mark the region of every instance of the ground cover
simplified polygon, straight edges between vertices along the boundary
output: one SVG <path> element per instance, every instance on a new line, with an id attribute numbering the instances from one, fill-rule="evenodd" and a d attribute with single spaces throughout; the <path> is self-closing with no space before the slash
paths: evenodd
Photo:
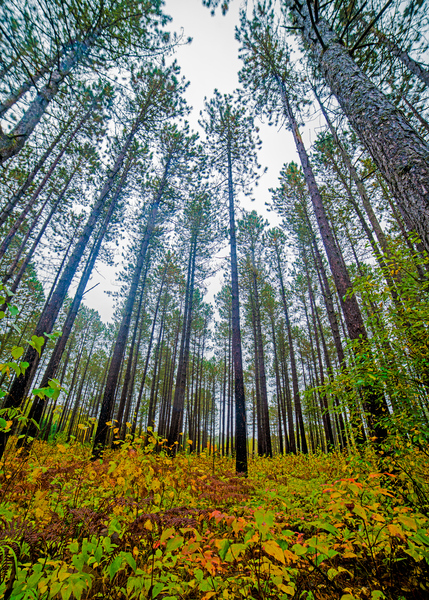
<path id="1" fill-rule="evenodd" d="M 0 597 L 16 599 L 122 599 L 157 598 L 166 600 L 201 598 L 305 599 L 422 600 L 429 597 L 429 520 L 426 483 L 429 479 L 429 467 L 424 445 L 405 444 L 398 438 L 396 449 L 385 458 L 370 453 L 353 456 L 338 453 L 251 459 L 248 479 L 235 476 L 233 459 L 210 455 L 179 455 L 172 460 L 153 436 L 147 445 L 140 439 L 105 452 L 103 460 L 90 462 L 90 448 L 75 442 L 51 444 L 35 442 L 29 457 L 11 449 L 1 470 L 0 511 Z"/>

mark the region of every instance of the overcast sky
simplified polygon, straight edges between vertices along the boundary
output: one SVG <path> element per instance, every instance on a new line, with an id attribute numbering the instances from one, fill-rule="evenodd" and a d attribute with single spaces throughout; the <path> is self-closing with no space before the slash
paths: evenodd
<path id="1" fill-rule="evenodd" d="M 184 39 L 191 37 L 192 43 L 177 48 L 175 57 L 185 77 L 190 83 L 186 95 L 189 105 L 193 107 L 192 114 L 188 118 L 193 129 L 201 132 L 198 123 L 199 113 L 204 107 L 204 97 L 210 98 L 216 88 L 222 93 L 232 93 L 238 86 L 238 72 L 241 67 L 241 62 L 238 58 L 238 44 L 235 38 L 235 28 L 239 21 L 239 0 L 232 2 L 227 15 L 223 17 L 219 10 L 214 17 L 202 4 L 202 0 L 165 0 L 165 13 L 170 15 L 173 19 L 168 28 L 170 31 L 183 32 Z M 279 173 L 284 163 L 297 159 L 292 134 L 283 128 L 271 127 L 263 123 L 259 123 L 262 146 L 259 156 L 259 161 L 263 168 L 267 167 L 267 171 L 262 177 L 254 195 L 255 202 L 248 201 L 247 209 L 255 209 L 272 222 L 273 218 L 272 214 L 266 212 L 265 205 L 270 199 L 269 188 L 277 187 Z M 103 292 L 115 286 L 115 270 L 101 266 L 90 282 L 100 284 L 85 296 L 85 304 L 99 311 L 104 321 L 111 320 L 113 312 L 113 301 Z M 311 143 L 314 132 L 314 127 L 320 124 L 318 120 L 304 132 L 304 140 Z M 219 285 L 216 279 L 209 284 L 209 293 L 206 299 L 211 300 Z"/>

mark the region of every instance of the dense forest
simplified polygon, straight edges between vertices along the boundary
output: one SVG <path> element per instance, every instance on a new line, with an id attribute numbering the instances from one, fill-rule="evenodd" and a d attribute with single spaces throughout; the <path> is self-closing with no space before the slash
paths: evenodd
<path id="1" fill-rule="evenodd" d="M 190 107 L 186 97 L 188 84 L 175 57 L 179 47 L 192 42 L 176 31 L 161 0 L 5 0 L 0 4 L 0 384 L 0 597 L 16 599 L 229 598 L 405 600 L 429 598 L 429 17 L 426 0 L 286 0 L 243 3 L 235 29 L 241 64 L 238 90 L 214 90 L 202 107 Z M 296 160 L 284 164 L 263 215 L 255 209 L 265 165 L 260 165 L 261 122 L 280 130 L 275 154 L 284 153 L 285 129 L 296 152 Z M 104 323 L 98 311 L 85 305 L 85 295 L 97 286 L 94 274 L 117 265 L 113 320 Z M 215 20 L 230 10 L 229 2 L 202 1 Z M 196 129 L 190 126 L 190 114 L 202 108 Z"/>

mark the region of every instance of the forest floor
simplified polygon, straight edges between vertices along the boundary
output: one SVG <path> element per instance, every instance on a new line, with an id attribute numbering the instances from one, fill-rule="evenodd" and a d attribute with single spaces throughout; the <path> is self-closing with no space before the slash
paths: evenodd
<path id="1" fill-rule="evenodd" d="M 205 455 L 179 455 L 173 459 L 161 451 L 155 452 L 155 438 L 145 448 L 141 439 L 105 453 L 103 460 L 90 462 L 90 448 L 77 443 L 55 445 L 35 442 L 28 458 L 10 448 L 0 474 L 0 597 L 17 599 L 136 599 L 140 598 L 179 599 L 241 598 L 266 599 L 416 600 L 429 598 L 429 517 L 428 503 L 429 461 L 424 447 L 406 446 L 400 442 L 390 457 L 376 459 L 369 449 L 364 455 L 330 454 L 276 456 L 272 459 L 260 458 L 249 461 L 249 478 L 235 476 L 233 460 Z"/>

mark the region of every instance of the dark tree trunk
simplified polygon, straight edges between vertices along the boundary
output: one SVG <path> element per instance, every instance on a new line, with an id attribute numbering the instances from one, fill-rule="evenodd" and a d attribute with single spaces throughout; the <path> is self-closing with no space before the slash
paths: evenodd
<path id="1" fill-rule="evenodd" d="M 150 337 L 148 342 L 148 346 L 144 368 L 141 382 L 137 401 L 136 406 L 134 412 L 133 424 L 132 425 L 131 434 L 134 435 L 136 430 L 138 413 L 140 406 L 148 369 L 154 335 L 161 298 L 166 276 L 167 273 L 168 263 L 165 267 L 162 277 L 160 288 L 158 295 L 153 319 Z"/>
<path id="2" fill-rule="evenodd" d="M 141 289 L 132 337 L 129 352 L 125 374 L 116 418 L 121 438 L 123 438 L 125 434 L 125 429 L 124 412 L 127 395 L 128 387 L 130 384 L 130 379 L 133 360 L 133 356 L 135 349 L 135 345 L 143 298 L 145 290 L 147 274 L 148 274 L 150 263 L 150 255 L 148 254 L 144 273 L 141 284 Z"/>
<path id="3" fill-rule="evenodd" d="M 38 198 L 40 193 L 49 179 L 68 148 L 74 139 L 78 131 L 92 110 L 88 110 L 84 117 L 75 129 L 70 134 L 63 147 L 54 160 L 42 180 L 19 216 L 15 221 L 0 246 L 0 259 L 3 257 L 10 243 L 31 209 L 33 208 Z"/>
<path id="4" fill-rule="evenodd" d="M 39 387 L 47 387 L 50 380 L 54 377 L 69 337 L 79 309 L 90 277 L 96 262 L 107 229 L 116 207 L 121 192 L 130 168 L 131 160 L 129 160 L 124 170 L 105 217 L 99 229 L 98 236 L 94 244 L 80 280 L 79 284 L 62 329 L 61 336 L 58 340 L 45 371 Z M 43 410 L 47 400 L 36 398 L 30 411 L 29 417 L 39 424 Z M 35 425 L 29 424 L 28 436 L 35 437 Z"/>
<path id="5" fill-rule="evenodd" d="M 158 212 L 168 180 L 170 167 L 172 156 L 171 151 L 164 167 L 164 172 L 154 199 L 151 205 L 150 211 L 144 234 L 141 240 L 140 247 L 137 256 L 136 264 L 127 298 L 121 323 L 117 337 L 106 383 L 106 387 L 94 442 L 94 456 L 98 456 L 106 442 L 108 430 L 106 424 L 113 405 L 120 367 L 124 355 L 135 297 L 146 255 L 156 224 Z"/>
<path id="6" fill-rule="evenodd" d="M 4 224 L 15 207 L 29 189 L 40 170 L 46 161 L 50 156 L 55 147 L 61 139 L 77 115 L 73 114 L 66 124 L 54 139 L 38 161 L 22 186 L 13 195 L 7 202 L 0 215 L 0 227 Z"/>
<path id="7" fill-rule="evenodd" d="M 348 331 L 350 339 L 358 342 L 361 347 L 367 345 L 367 334 L 360 309 L 355 296 L 352 292 L 352 286 L 348 271 L 345 265 L 326 214 L 324 204 L 311 167 L 309 159 L 299 132 L 297 123 L 288 99 L 284 86 L 281 87 L 285 112 L 290 124 L 301 163 L 312 204 L 337 290 Z M 365 411 L 368 416 L 368 423 L 371 431 L 380 441 L 386 437 L 388 431 L 378 422 L 387 415 L 384 395 L 374 387 L 365 388 Z"/>
<path id="8" fill-rule="evenodd" d="M 246 413 L 244 383 L 241 340 L 239 292 L 236 236 L 234 202 L 234 192 L 232 172 L 231 149 L 228 142 L 227 154 L 228 164 L 228 188 L 229 210 L 230 241 L 231 253 L 231 293 L 232 327 L 232 351 L 234 368 L 235 390 L 235 402 L 236 472 L 247 476 L 247 444 Z"/>
<path id="9" fill-rule="evenodd" d="M 280 254 L 277 245 L 275 248 L 281 296 L 288 337 L 290 360 L 293 391 L 293 397 L 297 421 L 297 438 L 301 440 L 300 444 L 300 448 L 303 453 L 307 453 L 308 451 L 303 420 L 299 390 L 298 376 L 297 372 L 294 346 L 285 292 L 283 277 L 282 266 L 280 260 Z M 297 449 L 294 436 L 289 435 L 289 437 L 291 452 L 296 453 Z"/>
<path id="10" fill-rule="evenodd" d="M 39 232 L 19 269 L 10 288 L 11 292 L 15 293 L 29 264 L 33 257 L 34 253 L 50 222 L 58 207 L 63 199 L 66 192 L 75 174 L 77 169 L 74 169 L 67 179 L 57 199 L 54 203 Z M 4 279 L 4 282 L 8 280 L 10 276 L 12 276 L 15 266 L 16 259 L 15 259 Z"/>
<path id="11" fill-rule="evenodd" d="M 75 274 L 91 235 L 102 213 L 107 198 L 114 184 L 115 178 L 121 167 L 140 123 L 141 115 L 139 115 L 125 141 L 105 182 L 83 230 L 77 241 L 71 256 L 55 289 L 50 300 L 46 305 L 40 317 L 34 333 L 38 336 L 45 336 L 45 342 L 41 349 L 41 355 L 30 345 L 22 359 L 30 364 L 24 375 L 15 378 L 5 404 L 6 408 L 18 407 L 27 393 L 41 356 L 46 347 L 46 339 L 45 332 L 50 333 L 66 296 L 69 287 Z M 0 433 L 0 459 L 3 454 L 6 445 L 7 435 Z"/>
<path id="12" fill-rule="evenodd" d="M 168 446 L 172 446 L 179 441 L 180 426 L 183 419 L 185 393 L 186 389 L 186 378 L 188 369 L 193 309 L 194 282 L 195 280 L 195 268 L 197 249 L 198 229 L 192 236 L 188 264 L 188 268 L 186 288 L 181 342 L 174 397 L 172 409 L 172 415 L 170 428 L 168 436 Z"/>
<path id="13" fill-rule="evenodd" d="M 312 322 L 316 349 L 320 375 L 320 380 L 322 387 L 325 385 L 324 368 L 322 359 L 316 318 L 317 308 L 315 301 L 312 284 L 307 263 L 305 260 L 305 264 L 308 290 L 310 303 L 310 309 L 312 317 Z M 329 409 L 327 395 L 325 391 L 321 391 L 319 395 L 322 411 L 322 417 L 326 440 L 328 449 L 332 450 L 335 445 L 335 441 Z"/>
<path id="14" fill-rule="evenodd" d="M 425 248 L 429 251 L 429 147 L 408 122 L 402 114 L 369 79 L 355 62 L 346 48 L 336 40 L 336 36 L 324 20 L 320 19 L 316 25 L 318 35 L 316 36 L 307 4 L 300 4 L 294 0 L 287 0 L 286 4 L 293 12 L 297 24 L 303 28 L 303 37 L 310 46 L 328 85 L 338 101 L 360 139 L 368 150 L 387 182 L 392 192 L 424 243 Z"/>

